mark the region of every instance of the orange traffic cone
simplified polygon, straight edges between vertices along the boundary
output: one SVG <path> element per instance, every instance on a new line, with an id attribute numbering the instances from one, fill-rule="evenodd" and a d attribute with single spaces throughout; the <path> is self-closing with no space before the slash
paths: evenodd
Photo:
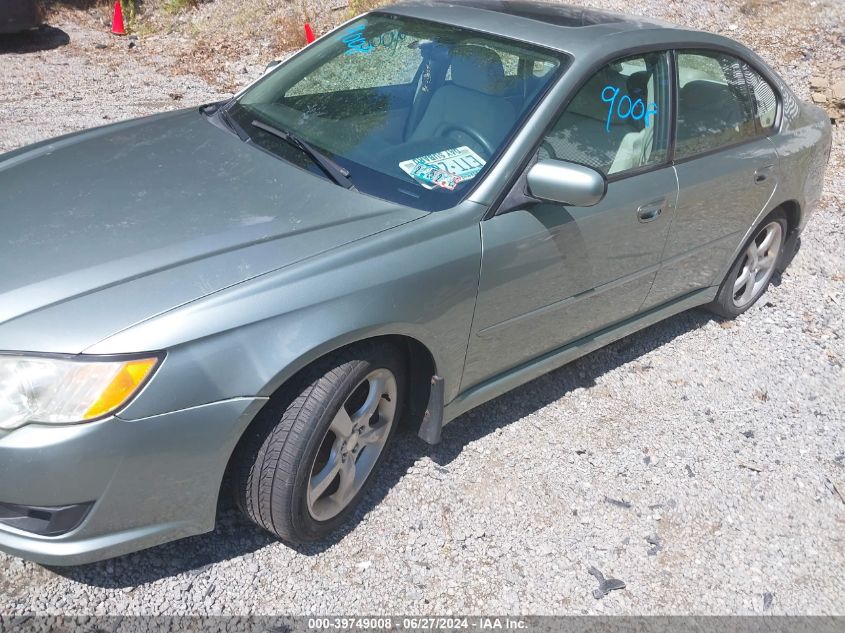
<path id="1" fill-rule="evenodd" d="M 309 23 L 305 22 L 304 26 L 306 41 L 309 44 L 315 41 L 316 38 L 311 27 Z"/>
<path id="2" fill-rule="evenodd" d="M 118 35 L 126 35 L 121 5 L 120 0 L 116 0 L 114 8 L 112 26 L 112 33 Z"/>

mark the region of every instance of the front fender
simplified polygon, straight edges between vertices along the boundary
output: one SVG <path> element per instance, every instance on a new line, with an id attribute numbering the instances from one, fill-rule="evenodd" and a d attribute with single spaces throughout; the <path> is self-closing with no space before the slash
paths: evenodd
<path id="1" fill-rule="evenodd" d="M 456 209 L 431 215 L 233 287 L 144 322 L 91 347 L 86 353 L 106 354 L 132 351 L 167 350 L 166 360 L 140 396 L 120 414 L 123 419 L 136 419 L 237 397 L 269 396 L 302 367 L 331 351 L 350 343 L 382 335 L 400 335 L 414 338 L 428 348 L 434 358 L 438 373 L 446 379 L 448 400 L 454 397 L 460 384 L 477 291 L 481 254 L 479 219 L 484 210 L 469 202 Z"/>

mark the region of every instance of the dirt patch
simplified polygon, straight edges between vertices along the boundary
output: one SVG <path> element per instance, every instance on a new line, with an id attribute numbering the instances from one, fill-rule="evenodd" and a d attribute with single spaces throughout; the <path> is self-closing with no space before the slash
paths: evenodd
<path id="1" fill-rule="evenodd" d="M 275 59 L 283 58 L 306 44 L 304 24 L 309 23 L 317 34 L 325 33 L 353 15 L 369 9 L 377 2 L 356 0 L 350 5 L 344 0 L 317 1 L 313 0 L 297 0 L 281 3 L 270 0 L 218 0 L 207 2 L 174 4 L 172 0 L 158 0 L 143 3 L 131 25 L 132 31 L 142 39 L 165 36 L 178 38 L 176 45 L 171 44 L 173 72 L 197 75 L 209 82 L 231 91 L 243 84 L 243 76 Z"/>

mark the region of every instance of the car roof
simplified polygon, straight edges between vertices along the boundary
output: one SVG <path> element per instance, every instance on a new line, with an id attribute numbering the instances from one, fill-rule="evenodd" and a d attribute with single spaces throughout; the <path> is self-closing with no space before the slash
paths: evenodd
<path id="1" fill-rule="evenodd" d="M 735 42 L 717 35 L 687 29 L 657 19 L 614 13 L 585 7 L 531 0 L 409 0 L 379 9 L 384 12 L 434 21 L 520 40 L 568 53 L 574 57 L 650 45 L 718 45 L 730 48 L 737 47 Z"/>
<path id="2" fill-rule="evenodd" d="M 667 26 L 667 24 L 652 20 L 585 7 L 530 0 L 433 0 L 429 2 L 409 2 L 405 4 L 435 5 L 445 8 L 452 6 L 457 7 L 465 7 L 504 14 L 509 16 L 535 20 L 561 27 L 573 28 L 613 24 L 639 28 L 643 26 Z"/>

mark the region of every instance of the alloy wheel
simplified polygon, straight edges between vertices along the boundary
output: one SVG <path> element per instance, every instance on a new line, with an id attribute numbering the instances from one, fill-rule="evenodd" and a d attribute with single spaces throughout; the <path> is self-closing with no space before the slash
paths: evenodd
<path id="1" fill-rule="evenodd" d="M 355 388 L 334 417 L 323 439 L 311 469 L 308 484 L 307 503 L 310 514 L 316 521 L 326 521 L 336 516 L 347 507 L 364 485 L 376 464 L 386 444 L 393 426 L 397 405 L 397 382 L 392 372 L 386 369 L 377 369 L 368 374 Z"/>
<path id="2" fill-rule="evenodd" d="M 751 304 L 766 286 L 774 273 L 783 241 L 783 231 L 780 223 L 775 221 L 768 224 L 762 228 L 746 249 L 743 261 L 733 287 L 733 301 L 736 308 L 742 309 Z"/>

